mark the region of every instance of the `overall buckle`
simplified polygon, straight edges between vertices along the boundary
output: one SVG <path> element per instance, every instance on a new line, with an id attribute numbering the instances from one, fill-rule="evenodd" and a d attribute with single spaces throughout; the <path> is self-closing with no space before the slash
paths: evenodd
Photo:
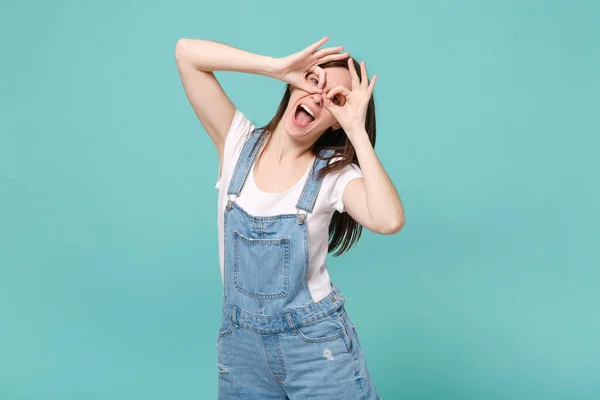
<path id="1" fill-rule="evenodd" d="M 301 225 L 302 224 L 303 224 L 306 218 L 307 214 L 307 212 L 303 210 L 299 209 L 298 208 L 297 215 L 297 223 Z"/>
<path id="2" fill-rule="evenodd" d="M 231 210 L 232 206 L 235 201 L 235 197 L 232 197 L 235 195 L 228 195 L 228 198 L 226 206 L 226 210 L 229 211 Z"/>

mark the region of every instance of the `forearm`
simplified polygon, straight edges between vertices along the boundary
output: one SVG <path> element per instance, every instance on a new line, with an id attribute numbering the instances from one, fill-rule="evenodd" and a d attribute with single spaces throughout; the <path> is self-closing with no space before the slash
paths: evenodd
<path id="1" fill-rule="evenodd" d="M 362 173 L 365 187 L 365 193 L 368 212 L 373 223 L 379 226 L 397 226 L 401 227 L 404 223 L 404 212 L 402 203 L 398 194 L 392 182 L 377 156 L 369 140 L 366 132 L 362 131 L 357 134 L 352 135 L 352 144 L 355 149 Z"/>
<path id="2" fill-rule="evenodd" d="M 226 71 L 241 72 L 271 76 L 273 75 L 273 58 L 253 53 L 224 44 L 218 42 L 200 39 L 182 38 L 177 42 L 176 51 L 176 58 L 180 59 L 184 59 L 192 65 L 195 69 L 206 72 L 219 71 Z"/>

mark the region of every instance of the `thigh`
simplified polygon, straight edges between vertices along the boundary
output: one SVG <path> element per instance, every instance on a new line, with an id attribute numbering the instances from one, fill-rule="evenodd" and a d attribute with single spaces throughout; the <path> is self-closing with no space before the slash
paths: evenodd
<path id="1" fill-rule="evenodd" d="M 283 400 L 287 398 L 281 386 L 274 380 L 267 362 L 260 334 L 236 326 L 224 315 L 219 328 L 217 343 L 218 399 L 227 400 L 241 399 L 248 400 Z"/>

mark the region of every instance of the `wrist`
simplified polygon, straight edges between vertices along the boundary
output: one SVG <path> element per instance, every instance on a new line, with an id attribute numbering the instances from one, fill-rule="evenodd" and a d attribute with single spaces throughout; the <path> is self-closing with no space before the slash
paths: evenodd
<path id="1" fill-rule="evenodd" d="M 272 78 L 278 79 L 278 74 L 277 59 L 273 57 L 268 56 L 264 56 L 264 61 L 262 69 L 262 74 L 265 76 Z"/>
<path id="2" fill-rule="evenodd" d="M 355 138 L 360 137 L 364 137 L 368 139 L 368 135 L 365 128 L 363 127 L 350 127 L 352 128 L 344 129 L 344 132 L 345 130 L 347 136 L 352 140 Z"/>

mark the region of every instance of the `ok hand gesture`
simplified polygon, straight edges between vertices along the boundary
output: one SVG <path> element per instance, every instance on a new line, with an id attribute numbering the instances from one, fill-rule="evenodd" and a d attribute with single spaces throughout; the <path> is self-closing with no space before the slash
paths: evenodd
<path id="1" fill-rule="evenodd" d="M 348 135 L 352 135 L 354 132 L 365 129 L 366 113 L 378 75 L 374 75 L 370 83 L 367 76 L 366 65 L 364 61 L 360 63 L 361 71 L 361 76 L 360 80 L 355 68 L 353 58 L 348 58 L 348 66 L 352 79 L 352 91 L 348 90 L 345 86 L 338 86 L 323 94 L 324 105 L 328 109 Z"/>
<path id="2" fill-rule="evenodd" d="M 273 77 L 290 84 L 310 93 L 315 93 L 315 86 L 306 80 L 306 75 L 312 72 L 319 76 L 319 84 L 317 87 L 319 93 L 322 92 L 322 88 L 325 81 L 324 77 L 325 71 L 318 65 L 335 60 L 342 60 L 348 56 L 349 52 L 339 53 L 343 48 L 343 46 L 330 48 L 318 49 L 329 39 L 327 36 L 304 49 L 294 54 L 281 58 L 274 59 L 272 65 Z"/>

